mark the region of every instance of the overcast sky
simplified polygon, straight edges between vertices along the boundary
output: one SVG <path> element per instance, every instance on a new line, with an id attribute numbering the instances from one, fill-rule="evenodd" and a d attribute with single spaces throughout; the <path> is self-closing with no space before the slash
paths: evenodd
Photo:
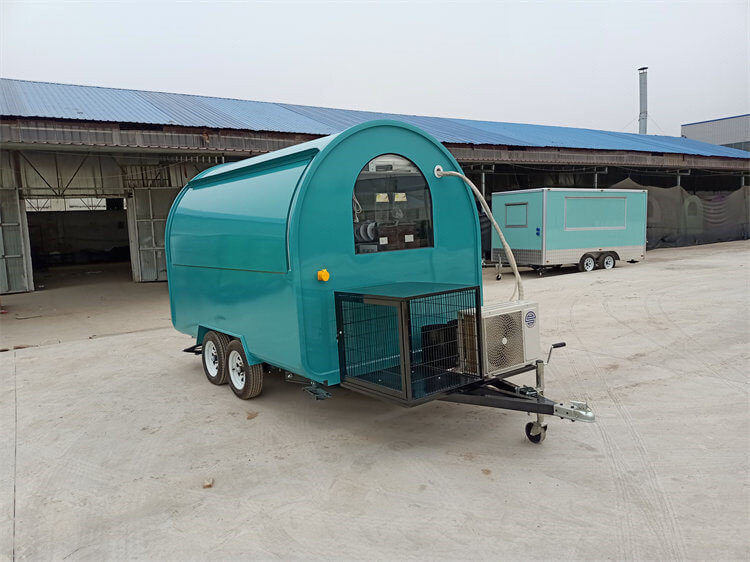
<path id="1" fill-rule="evenodd" d="M 637 67 L 649 65 L 649 133 L 679 135 L 679 124 L 750 112 L 750 0 L 699 2 L 324 2 L 43 2 L 1 0 L 0 73 L 3 77 L 175 92 L 378 111 L 584 127 L 637 132 L 638 96 Z"/>

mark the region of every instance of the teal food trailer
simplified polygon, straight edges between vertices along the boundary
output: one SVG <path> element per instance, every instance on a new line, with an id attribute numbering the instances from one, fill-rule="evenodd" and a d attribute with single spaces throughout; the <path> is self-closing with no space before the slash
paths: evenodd
<path id="1" fill-rule="evenodd" d="M 528 266 L 542 271 L 546 267 L 576 264 L 580 271 L 590 271 L 598 267 L 608 269 L 614 267 L 617 260 L 638 261 L 645 258 L 646 236 L 647 191 L 641 190 L 554 188 L 533 189 L 492 193 L 492 211 L 498 221 L 519 266 Z M 493 232 L 492 259 L 499 264 L 508 261 L 497 234 Z"/>
<path id="2" fill-rule="evenodd" d="M 172 322 L 176 329 L 196 338 L 196 344 L 187 350 L 201 355 L 206 376 L 213 384 L 228 384 L 238 397 L 245 399 L 260 395 L 264 374 L 281 371 L 287 380 L 301 383 L 314 399 L 330 398 L 329 388 L 337 385 L 409 407 L 439 398 L 591 421 L 594 415 L 581 402 L 566 406 L 543 397 L 543 362 L 540 358 L 536 303 L 518 301 L 482 308 L 481 241 L 475 201 L 460 177 L 439 176 L 437 170 L 460 173 L 460 166 L 441 143 L 415 127 L 396 121 L 372 121 L 336 134 L 242 161 L 220 165 L 200 173 L 187 184 L 175 200 L 166 224 L 166 252 Z M 505 378 L 534 369 L 539 383 L 535 389 L 513 385 Z M 546 428 L 539 419 L 526 433 L 533 442 L 542 441 Z M 483 314 L 498 324 L 488 339 Z"/>

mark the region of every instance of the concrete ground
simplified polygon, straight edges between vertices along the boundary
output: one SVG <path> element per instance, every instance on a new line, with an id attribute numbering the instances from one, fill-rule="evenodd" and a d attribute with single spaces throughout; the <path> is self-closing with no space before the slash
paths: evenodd
<path id="1" fill-rule="evenodd" d="M 134 285 L 115 268 L 77 276 L 82 283 L 50 281 L 39 293 L 3 297 L 8 313 L 0 317 L 0 347 L 34 346 L 0 353 L 0 558 L 77 560 L 250 558 L 423 559 L 748 559 L 750 530 L 748 477 L 749 242 L 650 251 L 645 262 L 592 273 L 525 274 L 527 296 L 540 302 L 543 344 L 566 340 L 547 370 L 549 397 L 587 400 L 599 419 L 594 425 L 551 419 L 546 442 L 533 446 L 524 437 L 525 414 L 440 402 L 406 410 L 337 388 L 333 399 L 314 403 L 297 386 L 270 375 L 260 398 L 245 402 L 206 381 L 198 358 L 179 351 L 192 342 L 169 326 L 165 284 Z M 510 296 L 512 277 L 495 282 L 492 270 L 485 271 L 486 302 Z"/>
<path id="2" fill-rule="evenodd" d="M 35 285 L 44 287 L 32 293 L 2 296 L 2 304 L 7 312 L 0 317 L 0 349 L 21 346 L 46 345 L 170 326 L 170 314 L 166 283 L 142 283 L 138 284 L 131 282 L 130 263 L 81 265 L 53 268 L 43 273 L 35 273 Z"/>

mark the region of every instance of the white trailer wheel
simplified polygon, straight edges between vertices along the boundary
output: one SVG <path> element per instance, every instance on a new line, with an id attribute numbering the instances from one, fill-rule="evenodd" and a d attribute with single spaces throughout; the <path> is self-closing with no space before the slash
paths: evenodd
<path id="1" fill-rule="evenodd" d="M 218 374 L 220 366 L 217 349 L 213 341 L 208 341 L 204 346 L 203 352 L 206 369 L 211 377 L 215 378 Z"/>
<path id="2" fill-rule="evenodd" d="M 231 388 L 235 395 L 244 400 L 255 397 L 261 393 L 263 380 L 263 364 L 257 364 L 248 365 L 243 346 L 239 340 L 232 340 L 229 344 L 226 364 L 229 377 L 229 383 Z"/>
<path id="3" fill-rule="evenodd" d="M 593 255 L 589 254 L 584 254 L 581 258 L 578 265 L 579 271 L 586 272 L 593 271 L 596 267 L 596 261 Z"/>
<path id="4" fill-rule="evenodd" d="M 230 378 L 234 387 L 238 389 L 243 389 L 245 385 L 244 361 L 237 350 L 233 350 L 229 353 L 228 360 L 228 365 Z"/>
<path id="5" fill-rule="evenodd" d="M 228 336 L 218 332 L 210 331 L 205 334 L 202 344 L 202 363 L 205 375 L 209 381 L 213 384 L 219 385 L 226 384 L 227 380 L 226 359 L 228 346 L 230 341 Z"/>
<path id="6" fill-rule="evenodd" d="M 611 254 L 607 254 L 605 255 L 604 255 L 601 261 L 601 266 L 602 268 L 607 270 L 611 269 L 615 267 L 615 259 L 613 255 Z"/>

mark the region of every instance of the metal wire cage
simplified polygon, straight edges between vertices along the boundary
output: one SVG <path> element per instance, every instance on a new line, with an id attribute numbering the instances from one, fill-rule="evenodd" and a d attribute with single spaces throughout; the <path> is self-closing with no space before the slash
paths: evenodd
<path id="1" fill-rule="evenodd" d="M 362 289 L 358 292 L 335 292 L 335 299 L 340 372 L 343 386 L 408 405 L 418 404 L 483 378 L 475 364 L 469 365 L 459 350 L 458 333 L 458 318 L 461 313 L 470 310 L 477 323 L 473 343 L 479 351 L 482 343 L 476 335 L 481 333 L 481 306 L 479 288 L 462 286 L 431 292 L 426 291 L 436 285 L 419 283 L 397 284 Z"/>

